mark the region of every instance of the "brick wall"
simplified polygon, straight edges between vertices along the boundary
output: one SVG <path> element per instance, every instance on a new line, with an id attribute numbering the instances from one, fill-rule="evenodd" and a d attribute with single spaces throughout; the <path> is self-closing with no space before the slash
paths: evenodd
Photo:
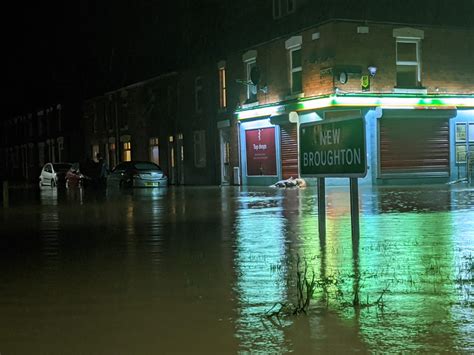
<path id="1" fill-rule="evenodd" d="M 292 35 L 301 35 L 303 40 L 302 47 L 303 85 L 304 96 L 308 97 L 331 93 L 336 85 L 342 92 L 354 93 L 361 92 L 360 75 L 368 75 L 367 66 L 372 65 L 377 66 L 377 73 L 371 80 L 370 93 L 392 93 L 396 83 L 396 41 L 393 35 L 393 29 L 407 26 L 387 24 L 367 24 L 369 33 L 357 33 L 357 27 L 362 24 L 354 22 L 331 22 L 319 27 L 310 28 Z M 424 37 L 421 41 L 421 84 L 431 93 L 465 94 L 474 92 L 474 30 L 466 29 L 446 29 L 434 27 L 416 27 L 424 31 Z M 261 82 L 268 85 L 268 94 L 258 92 L 258 104 L 266 104 L 286 100 L 289 95 L 289 55 L 284 42 L 292 36 L 288 35 L 251 48 L 257 50 L 257 64 L 261 73 Z M 245 73 L 242 52 L 231 54 L 228 60 L 228 80 L 245 79 Z M 246 99 L 246 87 L 242 85 L 229 85 L 229 98 L 243 105 Z M 348 71 L 348 82 L 344 85 L 337 80 L 337 75 L 341 70 Z M 314 33 L 319 33 L 319 39 L 312 39 Z"/>

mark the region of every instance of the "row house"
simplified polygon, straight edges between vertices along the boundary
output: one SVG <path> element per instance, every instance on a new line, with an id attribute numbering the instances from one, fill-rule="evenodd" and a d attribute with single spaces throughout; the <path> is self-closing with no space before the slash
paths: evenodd
<path id="1" fill-rule="evenodd" d="M 86 152 L 84 157 L 91 160 L 95 160 L 99 152 L 104 158 L 111 169 L 122 161 L 139 160 L 151 161 L 161 166 L 168 176 L 170 183 L 177 184 L 182 178 L 182 168 L 178 165 L 182 155 L 182 135 L 177 129 L 176 124 L 178 78 L 176 73 L 172 72 L 151 79 L 136 83 L 108 92 L 103 95 L 86 100 L 83 109 L 83 120 L 85 124 L 85 140 Z"/>
<path id="2" fill-rule="evenodd" d="M 472 172 L 474 151 L 474 32 L 472 28 L 397 25 L 393 23 L 343 20 L 329 20 L 228 55 L 216 64 L 220 108 L 231 107 L 216 114 L 219 143 L 221 180 L 248 185 L 268 185 L 280 179 L 298 176 L 302 162 L 298 154 L 300 125 L 311 122 L 358 118 L 363 118 L 365 122 L 368 173 L 363 182 L 372 184 L 446 182 L 467 178 Z"/>
<path id="3" fill-rule="evenodd" d="M 78 112 L 67 105 L 58 104 L 25 115 L 21 115 L 7 120 L 2 123 L 0 147 L 2 175 L 7 179 L 37 181 L 42 166 L 48 162 L 66 162 L 76 160 L 81 153 L 83 145 Z"/>

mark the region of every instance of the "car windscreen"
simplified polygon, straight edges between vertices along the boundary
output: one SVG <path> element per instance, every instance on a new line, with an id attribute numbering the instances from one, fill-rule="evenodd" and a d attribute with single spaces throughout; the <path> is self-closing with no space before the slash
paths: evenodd
<path id="1" fill-rule="evenodd" d="M 160 167 L 157 165 L 153 163 L 144 162 L 140 162 L 138 163 L 134 163 L 135 170 L 136 169 L 140 171 L 147 171 L 151 170 L 156 171 L 161 171 Z"/>
<path id="2" fill-rule="evenodd" d="M 65 171 L 69 170 L 69 169 L 71 166 L 71 164 L 53 164 L 54 170 L 59 171 Z"/>

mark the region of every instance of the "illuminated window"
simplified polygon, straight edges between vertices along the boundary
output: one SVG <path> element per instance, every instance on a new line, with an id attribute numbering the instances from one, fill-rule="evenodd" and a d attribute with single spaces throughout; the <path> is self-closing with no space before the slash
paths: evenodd
<path id="1" fill-rule="evenodd" d="M 100 149 L 98 144 L 93 144 L 91 148 L 92 158 L 94 161 L 96 158 L 96 157 L 100 150 L 98 149 Z"/>
<path id="2" fill-rule="evenodd" d="M 227 104 L 226 99 L 226 70 L 224 66 L 223 66 L 218 69 L 219 79 L 219 107 L 222 108 L 226 108 Z"/>
<path id="3" fill-rule="evenodd" d="M 205 132 L 204 130 L 200 130 L 198 131 L 194 131 L 194 161 L 195 167 L 202 168 L 206 166 L 206 155 L 205 136 Z"/>
<path id="4" fill-rule="evenodd" d="M 124 142 L 123 145 L 123 161 L 131 161 L 131 143 L 129 142 Z"/>
<path id="5" fill-rule="evenodd" d="M 158 138 L 154 137 L 155 138 L 150 138 L 149 145 L 149 160 L 159 165 L 159 142 Z"/>
<path id="6" fill-rule="evenodd" d="M 198 113 L 202 112 L 203 98 L 203 90 L 202 79 L 201 77 L 197 77 L 195 80 L 195 111 Z"/>

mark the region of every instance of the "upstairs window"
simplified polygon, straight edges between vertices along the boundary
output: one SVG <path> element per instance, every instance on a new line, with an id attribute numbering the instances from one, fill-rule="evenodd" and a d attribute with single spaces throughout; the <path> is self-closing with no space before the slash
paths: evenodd
<path id="1" fill-rule="evenodd" d="M 196 113 L 200 113 L 202 112 L 203 90 L 202 79 L 201 77 L 197 77 L 195 80 L 195 109 Z"/>
<path id="2" fill-rule="evenodd" d="M 396 53 L 397 61 L 396 59 L 397 71 L 397 87 L 408 88 L 415 88 L 421 86 L 420 59 L 420 44 L 418 40 L 402 39 L 397 39 L 396 44 Z"/>
<path id="3" fill-rule="evenodd" d="M 257 101 L 257 92 L 256 87 L 252 82 L 251 77 L 252 69 L 257 67 L 256 66 L 256 59 L 253 59 L 253 60 L 246 62 L 246 79 L 248 84 L 247 87 L 247 99 L 250 103 L 251 102 Z"/>
<path id="4" fill-rule="evenodd" d="M 226 89 L 226 70 L 224 65 L 220 65 L 218 69 L 219 81 L 219 108 L 223 109 L 227 107 L 227 101 L 226 94 L 227 96 Z"/>
<path id="5" fill-rule="evenodd" d="M 293 94 L 302 92 L 302 75 L 301 46 L 290 50 L 290 66 L 291 88 L 291 93 Z"/>
<path id="6" fill-rule="evenodd" d="M 396 40 L 396 88 L 417 89 L 421 89 L 421 43 L 424 37 L 424 30 L 406 27 L 404 28 L 395 28 L 393 31 L 393 36 Z"/>
<path id="7" fill-rule="evenodd" d="M 302 92 L 302 36 L 294 36 L 285 41 L 285 47 L 288 51 L 289 65 L 289 74 L 290 88 L 291 94 L 297 94 Z"/>
<path id="8" fill-rule="evenodd" d="M 282 5 L 281 7 L 282 0 L 273 0 L 273 15 L 274 19 L 277 19 L 281 17 L 282 15 Z"/>
<path id="9" fill-rule="evenodd" d="M 295 12 L 296 4 L 296 0 L 273 0 L 273 17 L 274 19 L 278 19 L 282 17 L 292 13 Z"/>

